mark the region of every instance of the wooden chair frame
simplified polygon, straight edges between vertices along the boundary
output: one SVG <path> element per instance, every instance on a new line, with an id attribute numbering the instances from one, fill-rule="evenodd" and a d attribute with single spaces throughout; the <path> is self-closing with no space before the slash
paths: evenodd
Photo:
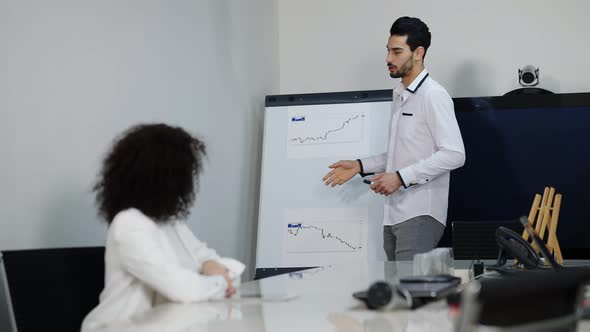
<path id="1" fill-rule="evenodd" d="M 549 251 L 554 257 L 559 264 L 563 264 L 563 258 L 556 233 L 559 217 L 560 208 L 562 199 L 562 194 L 556 194 L 555 188 L 551 187 L 545 187 L 543 196 L 536 194 L 528 216 L 528 221 L 540 238 L 545 240 L 545 232 L 547 236 L 546 244 Z M 532 241 L 532 239 L 529 240 L 529 234 L 523 230 L 522 238 L 526 241 Z M 532 246 L 539 254 L 540 250 L 533 241 Z"/>

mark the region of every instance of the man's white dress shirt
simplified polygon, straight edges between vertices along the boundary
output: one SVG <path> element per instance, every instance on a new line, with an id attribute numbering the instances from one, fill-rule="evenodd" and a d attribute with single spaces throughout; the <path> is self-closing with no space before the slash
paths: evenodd
<path id="1" fill-rule="evenodd" d="M 420 215 L 430 215 L 443 224 L 446 224 L 450 175 L 451 170 L 461 167 L 465 160 L 465 151 L 460 131 L 455 117 L 453 101 L 444 88 L 430 77 L 425 68 L 406 89 L 401 82 L 393 91 L 392 116 L 390 124 L 389 142 L 387 151 L 382 154 L 362 159 L 363 173 L 394 173 L 398 171 L 404 185 L 385 199 L 383 225 L 394 225 Z"/>

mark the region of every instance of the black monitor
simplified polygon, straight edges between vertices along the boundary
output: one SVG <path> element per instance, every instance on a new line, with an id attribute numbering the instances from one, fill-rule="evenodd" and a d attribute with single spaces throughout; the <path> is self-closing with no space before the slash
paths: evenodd
<path id="1" fill-rule="evenodd" d="M 514 219 L 521 215 L 528 215 L 535 193 L 542 194 L 545 186 L 554 186 L 563 196 L 557 233 L 564 258 L 590 258 L 590 226 L 587 205 L 589 200 L 590 174 L 590 93 L 502 96 L 498 97 L 454 98 L 457 119 L 462 133 L 466 151 L 466 163 L 462 168 L 452 172 L 449 202 L 448 220 L 477 221 Z"/>

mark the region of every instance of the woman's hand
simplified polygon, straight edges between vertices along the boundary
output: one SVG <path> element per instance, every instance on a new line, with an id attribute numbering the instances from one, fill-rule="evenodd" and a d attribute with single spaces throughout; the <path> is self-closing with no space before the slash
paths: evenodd
<path id="1" fill-rule="evenodd" d="M 207 260 L 202 264 L 201 269 L 201 274 L 209 276 L 218 275 L 223 276 L 227 284 L 227 288 L 225 294 L 227 298 L 231 297 L 236 291 L 235 287 L 233 286 L 231 278 L 229 276 L 229 270 L 223 265 L 215 261 L 211 260 Z"/>

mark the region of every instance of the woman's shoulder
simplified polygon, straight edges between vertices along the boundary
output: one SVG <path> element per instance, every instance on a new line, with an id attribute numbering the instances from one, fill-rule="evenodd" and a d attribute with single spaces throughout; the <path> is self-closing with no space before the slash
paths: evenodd
<path id="1" fill-rule="evenodd" d="M 143 230 L 150 231 L 148 230 L 154 231 L 158 228 L 155 222 L 149 217 L 144 214 L 139 210 L 135 208 L 128 208 L 117 213 L 113 219 L 112 223 L 109 227 L 111 232 L 116 236 L 117 234 L 126 233 L 130 231 L 138 231 Z"/>

